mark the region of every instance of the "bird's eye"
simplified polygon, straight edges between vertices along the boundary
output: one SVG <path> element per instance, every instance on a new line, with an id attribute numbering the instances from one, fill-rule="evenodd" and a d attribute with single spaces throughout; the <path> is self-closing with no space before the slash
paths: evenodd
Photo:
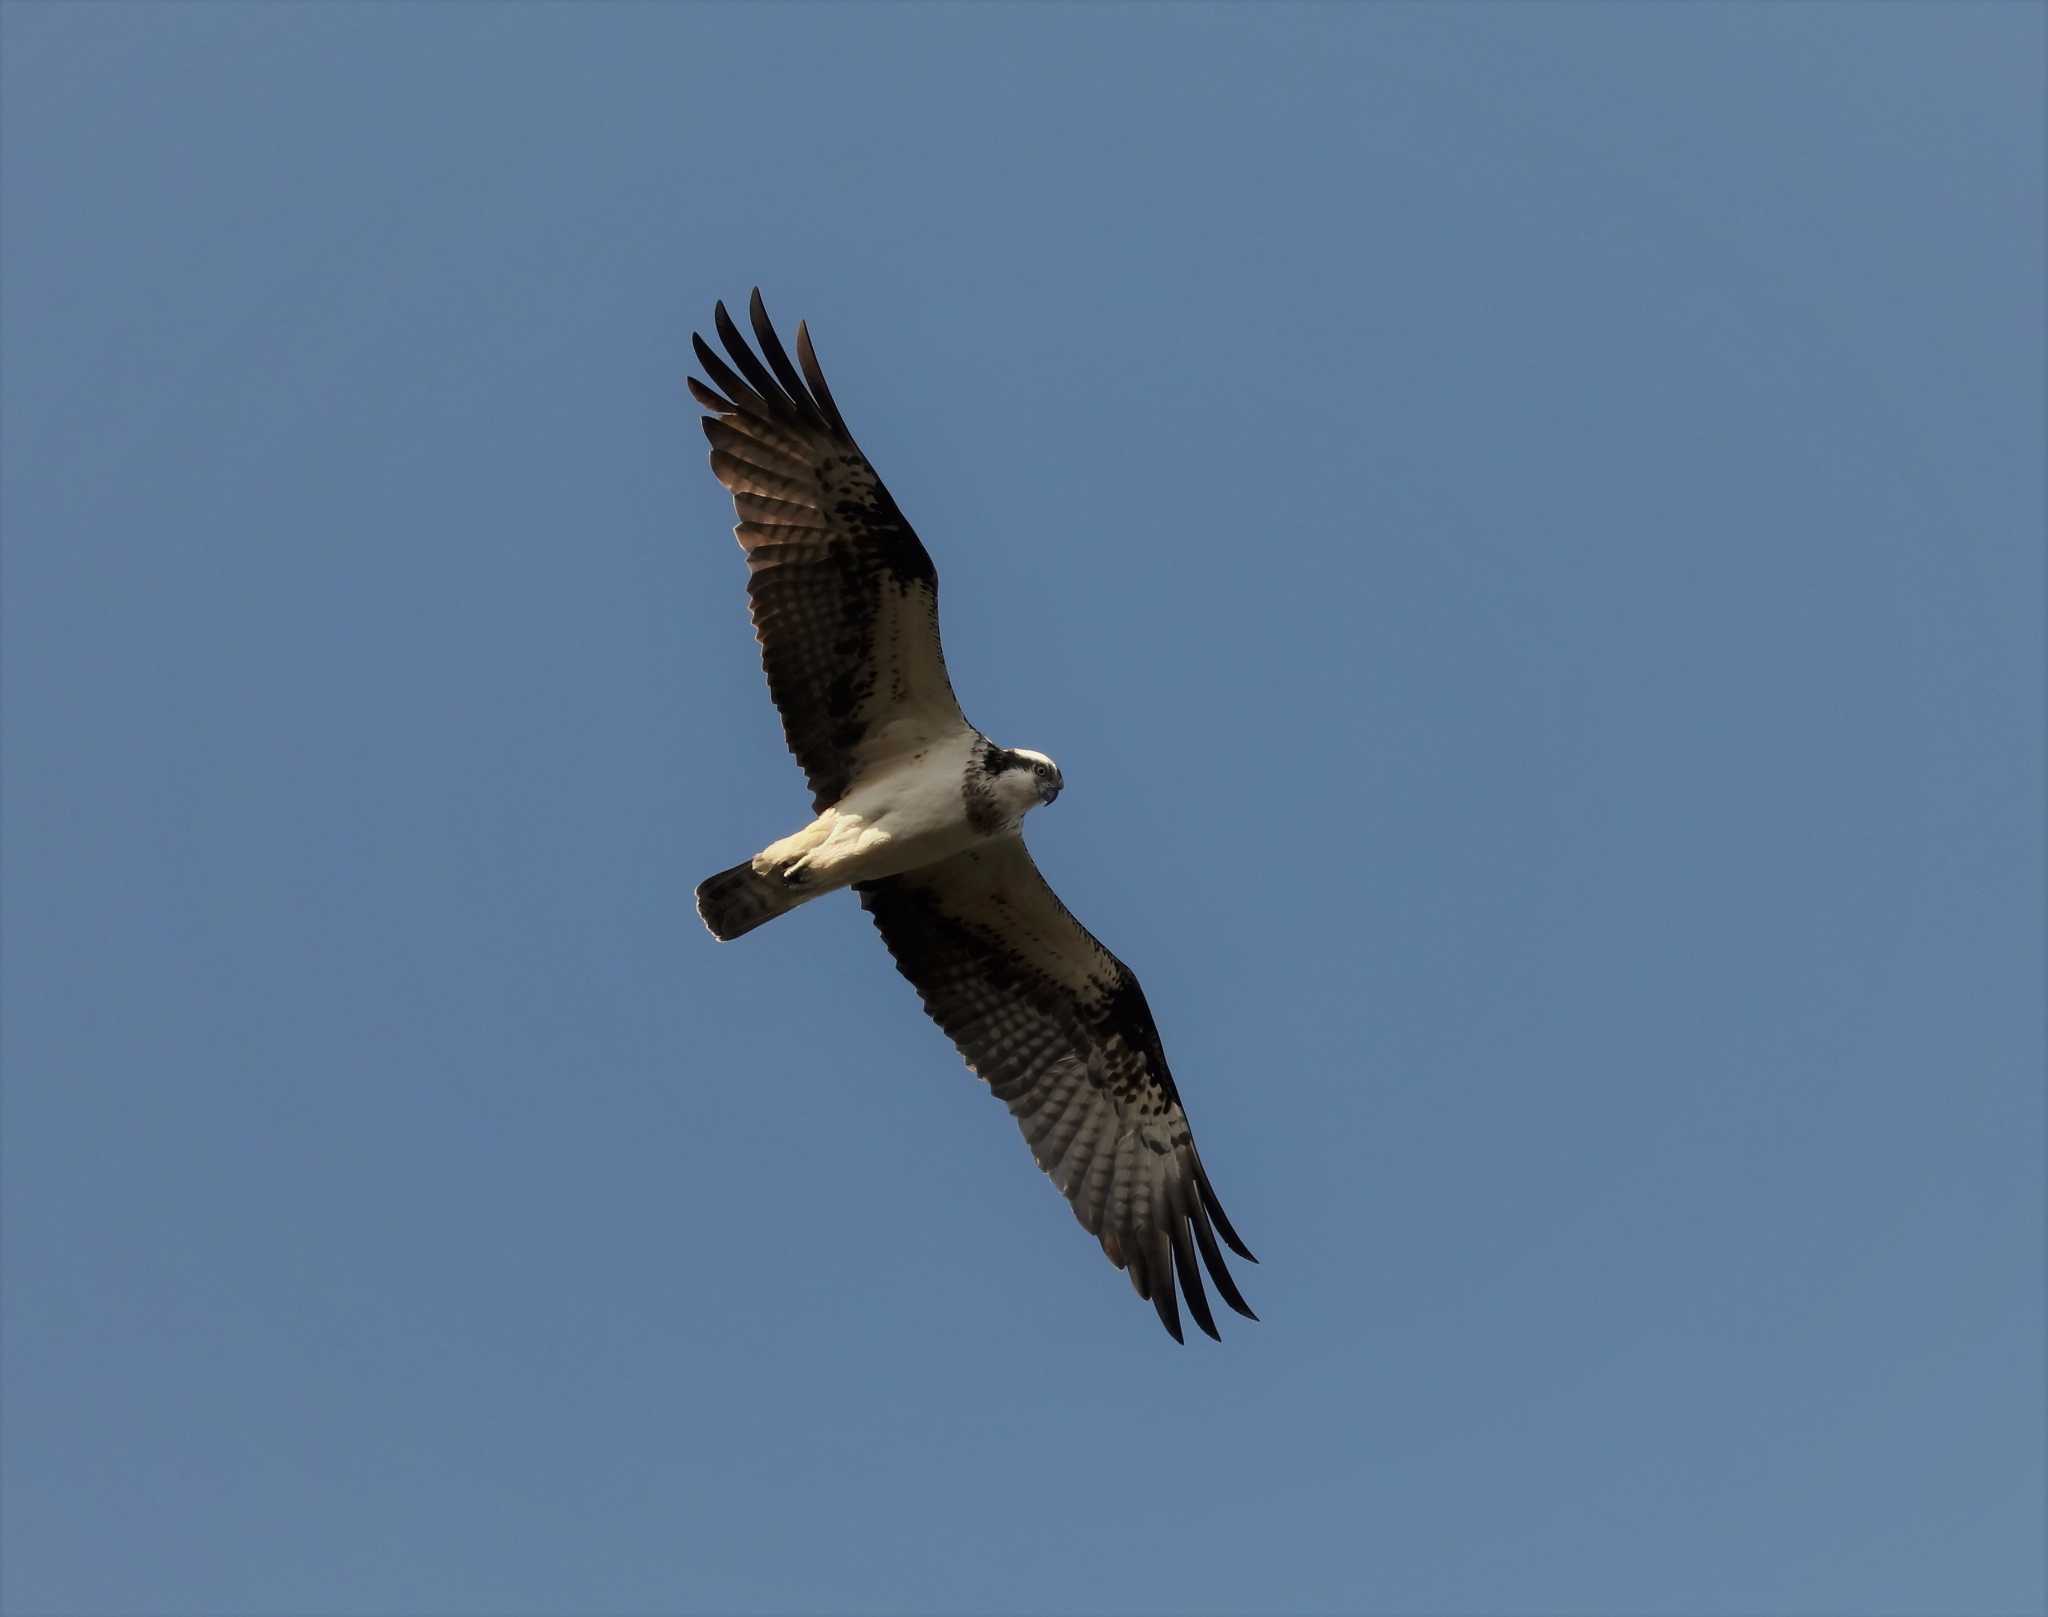
<path id="1" fill-rule="evenodd" d="M 1050 772 L 1049 767 L 1042 763 L 1034 764 L 1034 770 L 1037 776 L 1041 778 L 1047 778 Z"/>

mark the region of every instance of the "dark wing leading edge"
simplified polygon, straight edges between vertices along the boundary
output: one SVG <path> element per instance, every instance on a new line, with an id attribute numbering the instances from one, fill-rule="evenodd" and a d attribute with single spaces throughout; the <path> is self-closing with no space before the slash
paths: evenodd
<path id="1" fill-rule="evenodd" d="M 869 762 L 900 750 L 913 750 L 965 726 L 945 668 L 938 629 L 936 572 L 929 555 L 852 438 L 825 383 L 804 325 L 797 327 L 798 374 L 770 323 L 757 289 L 749 306 L 762 363 L 719 303 L 714 322 L 731 364 L 696 335 L 694 349 L 712 384 L 689 378 L 691 395 L 710 413 L 704 420 L 714 473 L 735 498 L 738 540 L 747 554 L 751 610 L 773 699 L 781 715 L 788 744 L 807 777 L 819 812 L 839 800 Z"/>
<path id="2" fill-rule="evenodd" d="M 1113 1263 L 1126 1269 L 1139 1296 L 1151 1300 L 1168 1332 L 1182 1340 L 1175 1276 L 1197 1325 L 1213 1338 L 1216 1331 L 1195 1252 L 1228 1306 L 1255 1319 L 1229 1273 L 1216 1239 L 1249 1261 L 1256 1261 L 1229 1224 L 1204 1171 L 1141 988 L 1133 975 L 1068 912 L 1046 883 L 1019 837 L 1011 834 L 929 867 L 856 887 L 905 977 L 974 1070 L 1015 1115 L 1033 1152 Z"/>

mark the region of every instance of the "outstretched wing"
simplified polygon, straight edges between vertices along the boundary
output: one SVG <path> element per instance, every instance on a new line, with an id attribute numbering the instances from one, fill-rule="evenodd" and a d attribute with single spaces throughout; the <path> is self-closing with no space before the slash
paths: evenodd
<path id="1" fill-rule="evenodd" d="M 931 558 L 843 423 L 802 323 L 796 339 L 801 375 L 782 348 L 756 289 L 749 308 L 762 363 L 719 303 L 714 323 L 731 365 L 698 335 L 692 341 L 712 385 L 691 377 L 689 391 L 704 409 L 712 470 L 735 498 L 738 540 L 748 556 L 750 605 L 766 673 L 790 749 L 805 772 L 819 812 L 839 800 L 869 763 L 899 751 L 914 751 L 966 726 L 945 669 L 938 628 L 936 573 Z"/>
<path id="2" fill-rule="evenodd" d="M 1113 1263 L 1123 1268 L 1177 1341 L 1182 1339 L 1175 1275 L 1199 1328 L 1217 1336 L 1195 1251 L 1227 1305 L 1255 1319 L 1226 1268 L 1217 1237 L 1246 1260 L 1256 1261 L 1230 1226 L 1204 1171 L 1137 978 L 1066 910 L 1037 869 L 1020 837 L 1011 834 L 906 875 L 858 885 L 857 889 L 903 973 L 973 1069 L 1015 1115 L 1040 1167 L 1048 1173 Z"/>

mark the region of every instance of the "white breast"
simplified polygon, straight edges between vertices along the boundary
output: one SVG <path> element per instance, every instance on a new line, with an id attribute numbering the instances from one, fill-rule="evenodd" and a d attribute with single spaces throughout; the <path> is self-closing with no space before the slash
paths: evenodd
<path id="1" fill-rule="evenodd" d="M 970 732 L 871 770 L 819 822 L 826 836 L 806 862 L 817 877 L 836 885 L 894 875 L 953 855 L 978 837 L 966 818 L 963 786 L 978 739 Z"/>

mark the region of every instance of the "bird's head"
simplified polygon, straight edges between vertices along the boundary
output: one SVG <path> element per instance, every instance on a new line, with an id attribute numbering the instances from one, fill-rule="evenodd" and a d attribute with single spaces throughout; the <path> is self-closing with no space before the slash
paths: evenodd
<path id="1" fill-rule="evenodd" d="M 1013 822 L 1035 807 L 1053 802 L 1063 787 L 1063 779 L 1057 765 L 1044 754 L 1024 749 L 991 748 L 985 762 L 992 789 L 998 802 Z"/>

